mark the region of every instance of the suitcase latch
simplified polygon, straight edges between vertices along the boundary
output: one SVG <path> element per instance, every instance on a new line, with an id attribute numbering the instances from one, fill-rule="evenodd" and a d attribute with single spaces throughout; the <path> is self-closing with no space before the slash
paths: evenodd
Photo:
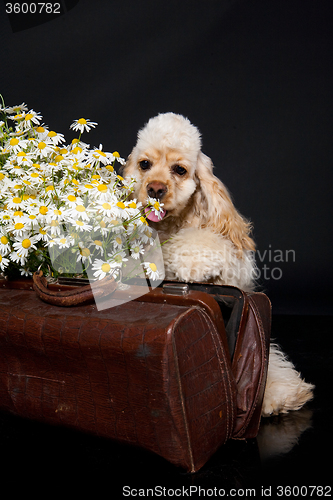
<path id="1" fill-rule="evenodd" d="M 167 294 L 176 295 L 187 295 L 189 292 L 189 287 L 187 284 L 181 283 L 166 283 L 168 284 L 163 284 L 163 292 Z"/>

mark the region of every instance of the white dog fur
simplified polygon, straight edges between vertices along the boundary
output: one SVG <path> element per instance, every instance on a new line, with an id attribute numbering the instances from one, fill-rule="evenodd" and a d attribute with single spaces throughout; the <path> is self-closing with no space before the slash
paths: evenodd
<path id="1" fill-rule="evenodd" d="M 125 165 L 123 176 L 133 176 L 138 179 L 132 196 L 146 206 L 148 195 L 159 199 L 166 213 L 162 220 L 150 223 L 158 232 L 161 241 L 165 242 L 162 246 L 166 278 L 189 282 L 194 281 L 233 285 L 247 291 L 255 290 L 256 267 L 254 257 L 255 245 L 250 235 L 251 225 L 237 211 L 225 186 L 213 173 L 213 163 L 201 150 L 201 138 L 198 129 L 185 117 L 172 113 L 164 113 L 150 119 L 143 129 L 138 132 L 138 140 Z M 264 416 L 287 412 L 301 408 L 313 395 L 313 386 L 305 382 L 276 344 L 271 344 L 267 380 L 262 412 Z"/>

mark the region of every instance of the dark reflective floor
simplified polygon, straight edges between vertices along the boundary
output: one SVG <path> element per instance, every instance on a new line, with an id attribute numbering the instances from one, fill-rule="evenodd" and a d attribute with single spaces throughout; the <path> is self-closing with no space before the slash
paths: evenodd
<path id="1" fill-rule="evenodd" d="M 260 497 L 285 498 L 304 497 L 306 486 L 314 498 L 333 496 L 331 490 L 310 490 L 310 486 L 323 486 L 332 484 L 331 460 L 332 440 L 331 434 L 332 410 L 332 350 L 333 316 L 274 316 L 272 337 L 279 342 L 308 381 L 316 385 L 315 398 L 306 408 L 288 415 L 263 420 L 257 439 L 248 441 L 230 441 L 219 449 L 202 470 L 193 475 L 187 474 L 151 453 L 66 429 L 51 427 L 0 413 L 0 448 L 3 459 L 1 466 L 1 481 L 3 486 L 8 483 L 16 491 L 35 492 L 35 498 L 47 497 L 56 489 L 65 494 L 81 495 L 91 487 L 98 498 L 108 489 L 107 499 L 135 496 L 166 497 L 183 495 L 194 498 L 203 496 L 217 497 L 224 492 L 226 496 L 238 492 L 238 497 L 250 495 Z M 294 496 L 290 495 L 288 489 L 280 490 L 278 486 L 286 487 L 303 486 L 303 490 L 294 489 Z M 41 487 L 41 482 L 48 485 L 47 490 Z M 148 492 L 144 488 L 156 489 Z"/>

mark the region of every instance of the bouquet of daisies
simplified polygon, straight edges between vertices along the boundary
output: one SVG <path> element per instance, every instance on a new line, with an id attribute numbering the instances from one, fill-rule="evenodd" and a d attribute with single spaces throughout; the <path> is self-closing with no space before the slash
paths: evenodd
<path id="1" fill-rule="evenodd" d="M 116 162 L 122 165 L 124 161 L 117 152 L 110 153 L 103 150 L 103 145 L 93 149 L 81 139 L 82 134 L 98 124 L 83 118 L 77 120 L 69 127 L 79 135 L 67 146 L 63 135 L 52 130 L 42 123 L 42 116 L 24 104 L 7 108 L 2 100 L 0 120 L 0 272 L 5 275 L 19 274 L 29 276 L 39 268 L 44 274 L 55 277 L 77 275 L 95 280 L 104 278 L 111 273 L 128 277 L 145 276 L 153 280 L 163 279 L 163 263 L 157 237 L 147 223 L 147 210 L 135 200 L 129 199 L 136 179 L 124 179 L 116 173 L 115 166 Z"/>

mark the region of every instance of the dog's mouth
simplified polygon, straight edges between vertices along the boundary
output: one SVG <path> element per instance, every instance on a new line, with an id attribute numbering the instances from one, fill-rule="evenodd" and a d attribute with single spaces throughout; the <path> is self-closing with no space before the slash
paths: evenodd
<path id="1" fill-rule="evenodd" d="M 145 209 L 145 211 L 147 219 L 153 222 L 159 222 L 167 215 L 167 211 L 162 209 L 157 213 L 154 209 L 154 207 L 148 206 Z"/>

